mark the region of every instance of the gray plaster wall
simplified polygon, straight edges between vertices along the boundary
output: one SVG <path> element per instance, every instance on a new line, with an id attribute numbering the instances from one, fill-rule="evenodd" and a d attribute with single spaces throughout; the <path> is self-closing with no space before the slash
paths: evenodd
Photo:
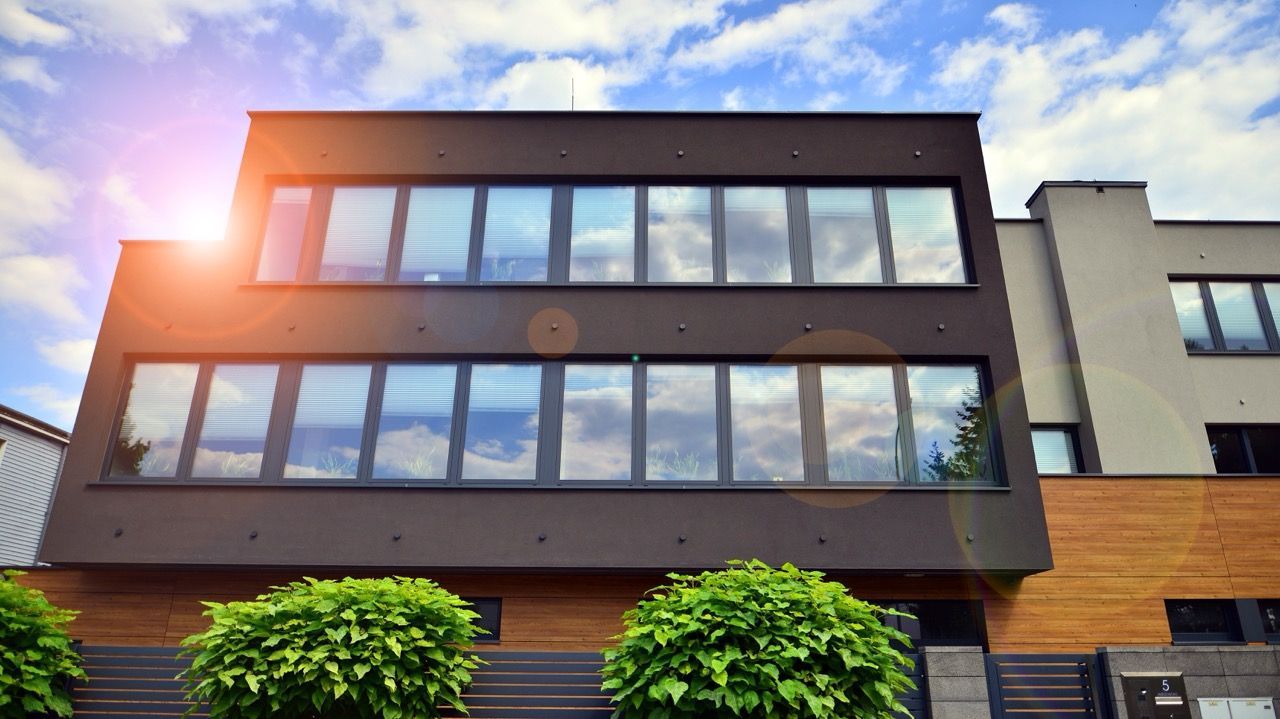
<path id="1" fill-rule="evenodd" d="M 1082 420 L 1082 442 L 1087 462 L 1096 451 L 1097 466 L 1088 469 L 1111 474 L 1193 474 L 1214 472 L 1204 428 L 1205 418 L 1169 291 L 1164 255 L 1143 187 L 1128 186 L 1045 186 L 1034 198 L 1029 208 L 1032 218 L 1042 220 L 1049 263 L 1053 270 L 1068 354 L 1076 370 L 1073 379 Z"/>
<path id="2" fill-rule="evenodd" d="M 1181 672 L 1184 678 L 1193 719 L 1201 719 L 1197 698 L 1280 698 L 1280 646 L 1210 646 L 1202 647 L 1172 646 L 1168 647 L 1108 647 L 1100 650 L 1105 656 L 1114 714 L 1112 719 L 1128 719 L 1121 684 L 1121 674 L 1127 672 Z"/>
<path id="3" fill-rule="evenodd" d="M 935 647 L 925 646 L 921 650 L 928 686 L 929 716 L 933 719 L 991 719 L 991 708 L 987 684 L 984 653 L 981 647 Z"/>
<path id="4" fill-rule="evenodd" d="M 1080 420 L 1056 289 L 1056 281 L 1050 262 L 1043 224 L 1036 221 L 997 220 L 997 235 L 1009 298 L 1017 350 L 1030 421 L 1034 424 L 1078 424 Z"/>

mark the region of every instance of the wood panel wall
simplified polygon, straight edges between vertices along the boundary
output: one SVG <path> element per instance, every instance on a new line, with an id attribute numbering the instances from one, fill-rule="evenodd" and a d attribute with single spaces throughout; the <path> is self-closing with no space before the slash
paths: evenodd
<path id="1" fill-rule="evenodd" d="M 1280 598 L 1280 479 L 1154 479 L 1072 477 L 1041 480 L 1056 569 L 1012 584 L 981 577 L 902 577 L 838 576 L 856 595 L 870 599 L 937 599 L 981 597 L 985 603 L 990 650 L 1000 652 L 1092 651 L 1097 646 L 1169 644 L 1170 638 L 1163 602 L 1164 598 Z M 43 589 L 54 603 L 81 611 L 71 633 L 89 644 L 173 645 L 206 625 L 200 600 L 225 601 L 249 598 L 301 576 L 301 571 L 42 569 L 23 577 L 24 583 Z M 471 597 L 503 597 L 501 649 L 596 650 L 621 629 L 621 614 L 664 578 L 659 575 L 460 574 L 432 576 L 452 592 Z M 308 573 L 335 578 L 343 573 Z"/>

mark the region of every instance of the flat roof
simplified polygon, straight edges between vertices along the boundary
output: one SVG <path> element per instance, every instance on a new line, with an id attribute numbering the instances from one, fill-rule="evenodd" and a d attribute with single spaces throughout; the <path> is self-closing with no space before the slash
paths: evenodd
<path id="1" fill-rule="evenodd" d="M 1101 181 L 1095 180 L 1085 181 L 1081 180 L 1057 181 L 1046 180 L 1041 182 L 1025 203 L 1025 207 L 1030 208 L 1040 193 L 1047 187 L 1078 187 L 1082 188 L 1089 187 L 1100 188 L 1115 187 L 1125 187 L 1146 188 L 1149 184 L 1145 181 Z"/>
<path id="2" fill-rule="evenodd" d="M 292 115 L 313 116 L 335 115 L 342 116 L 365 115 L 375 116 L 398 115 L 449 117 L 465 116 L 558 117 L 718 117 L 756 117 L 771 118 L 794 117 L 814 118 L 829 117 L 927 117 L 931 118 L 948 117 L 978 119 L 981 115 L 981 111 L 942 111 L 934 112 L 912 111 L 755 111 L 693 110 L 639 110 L 617 111 L 591 110 L 425 110 L 314 109 L 250 109 L 246 111 L 248 117 Z"/>

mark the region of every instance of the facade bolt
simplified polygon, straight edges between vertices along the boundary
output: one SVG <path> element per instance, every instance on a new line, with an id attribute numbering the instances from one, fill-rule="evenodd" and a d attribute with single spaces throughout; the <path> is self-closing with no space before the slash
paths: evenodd
<path id="1" fill-rule="evenodd" d="M 1246 404 L 1246 400 L 1243 398 L 1242 397 L 1239 401 L 1240 406 L 1241 405 L 1245 405 Z"/>
<path id="2" fill-rule="evenodd" d="M 798 158 L 800 154 L 799 150 L 793 150 L 791 154 L 793 158 Z"/>
<path id="3" fill-rule="evenodd" d="M 687 329 L 687 325 L 685 323 L 681 323 L 677 326 L 679 331 L 684 331 Z"/>
<path id="4" fill-rule="evenodd" d="M 678 542 L 683 543 L 687 542 L 687 536 L 682 534 L 678 536 Z"/>
<path id="5" fill-rule="evenodd" d="M 444 157 L 446 153 L 446 151 L 442 149 L 441 149 L 439 150 L 438 151 L 438 157 Z"/>
<path id="6" fill-rule="evenodd" d="M 561 149 L 559 154 L 562 158 L 567 156 L 568 154 L 568 150 Z"/>
<path id="7" fill-rule="evenodd" d="M 258 537 L 258 533 L 255 529 L 249 533 L 249 539 L 252 540 L 256 539 Z"/>
<path id="8" fill-rule="evenodd" d="M 123 528 L 116 528 L 113 533 L 113 536 L 118 538 L 118 537 L 122 536 L 123 532 Z"/>
<path id="9" fill-rule="evenodd" d="M 918 150 L 914 150 L 914 157 L 918 158 L 922 156 L 922 151 Z"/>
<path id="10" fill-rule="evenodd" d="M 292 324 L 288 326 L 288 331 L 293 331 L 296 329 L 296 325 Z"/>
<path id="11" fill-rule="evenodd" d="M 1200 251 L 1199 256 L 1201 259 L 1205 259 L 1206 258 L 1206 254 L 1205 252 L 1201 252 Z"/>
<path id="12" fill-rule="evenodd" d="M 807 323 L 803 326 L 805 331 L 810 331 L 813 329 L 813 325 L 811 323 Z"/>
<path id="13" fill-rule="evenodd" d="M 945 330 L 945 324 L 940 322 L 937 326 L 937 330 L 941 332 Z"/>
<path id="14" fill-rule="evenodd" d="M 416 329 L 420 332 L 424 331 L 426 329 L 426 325 L 424 324 L 419 324 Z"/>
<path id="15" fill-rule="evenodd" d="M 819 543 L 826 543 L 827 539 L 826 535 L 819 535 L 818 539 Z"/>
<path id="16" fill-rule="evenodd" d="M 165 324 L 164 329 L 166 331 L 170 330 L 172 328 L 173 324 L 170 322 Z"/>
<path id="17" fill-rule="evenodd" d="M 320 152 L 320 156 L 323 157 L 327 157 L 328 153 L 327 150 L 323 150 Z"/>
<path id="18" fill-rule="evenodd" d="M 551 326 L 551 330 L 555 331 L 559 329 L 559 323 L 552 323 Z"/>
<path id="19" fill-rule="evenodd" d="M 966 537 L 966 541 L 971 543 L 975 541 L 975 536 L 972 534 L 967 534 Z"/>
<path id="20" fill-rule="evenodd" d="M 548 536 L 544 533 L 540 533 L 537 537 L 538 541 L 542 542 L 546 541 L 547 537 Z"/>
<path id="21" fill-rule="evenodd" d="M 395 533 L 392 535 L 393 541 L 399 541 L 401 538 L 401 533 L 397 532 Z"/>
<path id="22" fill-rule="evenodd" d="M 683 150 L 678 150 L 676 154 L 678 158 L 683 158 L 685 155 L 685 151 Z"/>

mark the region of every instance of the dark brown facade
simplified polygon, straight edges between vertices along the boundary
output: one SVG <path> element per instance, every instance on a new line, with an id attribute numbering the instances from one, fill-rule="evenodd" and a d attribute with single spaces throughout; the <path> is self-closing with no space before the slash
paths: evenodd
<path id="1" fill-rule="evenodd" d="M 218 245 L 125 242 L 41 557 L 44 562 L 79 566 L 396 568 L 501 571 L 603 571 L 714 567 L 731 558 L 751 557 L 843 572 L 1025 575 L 1051 568 L 1049 546 L 985 173 L 974 115 L 471 113 L 254 113 L 234 202 L 228 241 Z M 987 376 L 999 487 L 628 489 L 286 486 L 278 477 L 223 486 L 104 479 L 104 467 L 131 365 L 139 361 L 367 359 L 589 360 L 633 355 L 690 361 L 879 362 L 961 361 L 979 365 Z M 595 285 L 425 286 L 417 283 L 253 282 L 271 186 L 280 182 L 344 183 L 547 182 L 945 185 L 954 188 L 970 283 L 934 286 L 697 286 Z"/>

